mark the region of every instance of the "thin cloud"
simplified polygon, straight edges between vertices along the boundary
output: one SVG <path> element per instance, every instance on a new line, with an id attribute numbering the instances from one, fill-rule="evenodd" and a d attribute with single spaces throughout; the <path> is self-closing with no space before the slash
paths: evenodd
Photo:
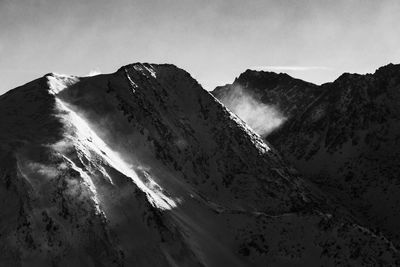
<path id="1" fill-rule="evenodd" d="M 257 66 L 252 69 L 259 70 L 280 71 L 303 71 L 322 70 L 333 70 L 332 68 L 324 66 Z"/>

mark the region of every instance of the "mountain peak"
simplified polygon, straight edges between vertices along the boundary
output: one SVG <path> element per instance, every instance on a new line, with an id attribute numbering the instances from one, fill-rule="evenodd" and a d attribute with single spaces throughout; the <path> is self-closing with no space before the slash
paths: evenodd
<path id="1" fill-rule="evenodd" d="M 272 127 L 271 129 L 280 127 L 285 118 L 289 118 L 302 111 L 307 107 L 308 103 L 314 99 L 319 95 L 321 90 L 317 85 L 294 78 L 284 73 L 279 73 L 263 71 L 250 70 L 248 69 L 236 78 L 232 84 L 216 87 L 211 93 L 227 106 L 231 110 L 237 114 L 243 115 L 249 118 L 253 123 L 246 122 L 254 129 L 258 128 L 260 120 L 266 119 L 270 121 L 276 121 L 276 127 Z M 259 103 L 265 111 L 263 116 L 252 114 L 246 111 L 254 109 L 248 102 Z M 270 117 L 266 114 L 278 114 L 280 115 Z M 258 119 L 250 119 L 254 116 L 259 117 Z M 294 105 L 289 105 L 293 101 L 297 103 Z M 268 131 L 259 134 L 265 134 L 271 130 Z M 243 104 L 246 103 L 244 108 Z"/>
<path id="2" fill-rule="evenodd" d="M 235 79 L 234 83 L 236 83 L 244 85 L 248 84 L 251 88 L 260 88 L 265 85 L 267 88 L 271 88 L 279 84 L 295 83 L 299 84 L 308 83 L 298 79 L 294 78 L 289 75 L 285 73 L 278 73 L 266 71 L 260 71 L 247 69 L 246 71 L 239 75 L 239 77 Z"/>

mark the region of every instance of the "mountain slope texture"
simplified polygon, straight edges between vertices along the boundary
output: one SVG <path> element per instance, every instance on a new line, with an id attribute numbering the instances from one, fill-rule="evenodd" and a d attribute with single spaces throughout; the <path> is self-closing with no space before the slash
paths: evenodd
<path id="1" fill-rule="evenodd" d="M 188 73 L 174 66 L 136 63 L 121 68 L 115 73 L 90 77 L 79 77 L 50 74 L 8 92 L 0 97 L 0 266 L 352 266 L 395 266 L 399 264 L 399 253 L 391 241 L 361 225 L 357 218 L 351 215 L 313 185 L 302 179 L 282 159 L 279 154 L 196 82 Z"/>
<path id="2" fill-rule="evenodd" d="M 398 162 L 400 150 L 400 65 L 390 64 L 379 69 L 373 74 L 360 75 L 356 74 L 343 74 L 336 81 L 319 86 L 310 85 L 305 88 L 288 85 L 299 81 L 293 78 L 288 78 L 291 82 L 278 81 L 274 83 L 264 77 L 287 75 L 248 71 L 252 76 L 242 74 L 240 78 L 232 85 L 226 85 L 224 89 L 218 88 L 212 93 L 224 103 L 236 86 L 241 85 L 247 92 L 252 94 L 266 104 L 273 104 L 281 108 L 288 118 L 283 125 L 266 137 L 288 161 L 296 167 L 303 176 L 310 180 L 327 194 L 333 196 L 357 217 L 363 225 L 388 238 L 398 247 L 400 246 L 400 183 L 400 166 Z M 292 97 L 283 103 L 282 99 L 287 99 L 288 91 L 292 92 Z M 277 96 L 271 100 L 270 94 Z M 293 110 L 289 115 L 285 110 Z"/>

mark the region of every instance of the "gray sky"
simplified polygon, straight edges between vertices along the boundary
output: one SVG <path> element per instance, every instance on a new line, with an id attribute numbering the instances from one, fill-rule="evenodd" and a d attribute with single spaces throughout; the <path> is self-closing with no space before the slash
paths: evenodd
<path id="1" fill-rule="evenodd" d="M 95 70 L 105 73 L 113 72 L 122 65 L 135 62 L 172 63 L 188 71 L 207 89 L 230 82 L 247 68 L 272 70 L 282 72 L 317 83 L 332 81 L 342 72 L 372 72 L 378 67 L 391 62 L 400 64 L 400 0 L 370 0 L 282 0 L 278 1 L 200 0 L 80 0 L 0 0 L 0 94 L 49 72 L 83 75 Z"/>

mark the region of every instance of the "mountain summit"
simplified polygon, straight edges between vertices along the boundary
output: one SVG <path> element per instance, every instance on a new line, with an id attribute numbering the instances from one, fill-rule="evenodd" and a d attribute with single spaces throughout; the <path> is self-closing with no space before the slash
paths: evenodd
<path id="1" fill-rule="evenodd" d="M 81 78 L 73 76 L 50 74 L 8 92 L 0 97 L 0 266 L 263 266 L 370 265 L 393 266 L 398 263 L 399 252 L 386 238 L 360 226 L 357 220 L 311 184 L 296 175 L 292 168 L 283 161 L 278 153 L 206 91 L 186 72 L 174 66 L 136 63 L 122 67 L 116 73 Z"/>
<path id="2" fill-rule="evenodd" d="M 244 92 L 253 96 L 264 104 L 276 106 L 285 117 L 290 118 L 296 114 L 304 110 L 316 97 L 320 95 L 322 91 L 317 85 L 294 78 L 284 73 L 278 73 L 263 71 L 247 70 L 237 78 L 236 78 L 232 84 L 217 87 L 211 92 L 214 96 L 222 101 L 231 110 L 235 108 L 230 99 L 236 90 L 237 91 L 240 87 Z"/>

